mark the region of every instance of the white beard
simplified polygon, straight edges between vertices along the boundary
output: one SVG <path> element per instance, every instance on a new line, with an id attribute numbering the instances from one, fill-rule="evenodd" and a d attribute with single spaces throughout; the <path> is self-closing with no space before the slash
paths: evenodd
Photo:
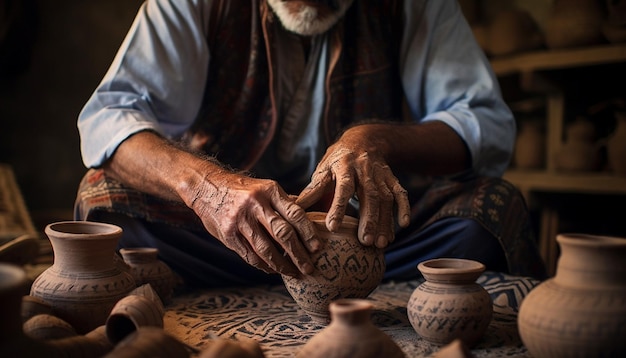
<path id="1" fill-rule="evenodd" d="M 286 29 L 300 35 L 309 36 L 317 35 L 325 32 L 338 22 L 352 4 L 354 0 L 338 0 L 339 8 L 335 10 L 329 8 L 329 12 L 320 13 L 316 7 L 306 4 L 306 2 L 294 1 L 300 3 L 301 7 L 295 14 L 288 6 L 287 1 L 281 0 L 268 0 L 268 3 L 283 25 Z"/>

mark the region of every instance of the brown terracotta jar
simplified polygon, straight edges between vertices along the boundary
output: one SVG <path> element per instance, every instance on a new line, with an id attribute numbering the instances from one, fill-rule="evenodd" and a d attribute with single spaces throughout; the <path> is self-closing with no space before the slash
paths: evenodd
<path id="1" fill-rule="evenodd" d="M 136 287 L 135 281 L 129 273 L 121 271 L 113 260 L 115 249 L 122 232 L 120 227 L 106 223 L 74 221 L 66 221 L 49 224 L 44 230 L 51 242 L 54 254 L 54 263 L 33 281 L 31 295 L 38 297 L 50 304 L 55 315 L 71 324 L 79 334 L 84 334 L 104 324 L 114 304 Z"/>
<path id="2" fill-rule="evenodd" d="M 372 323 L 371 318 L 372 303 L 362 299 L 342 299 L 330 303 L 331 321 L 329 325 L 310 339 L 297 354 L 296 357 L 317 358 L 348 358 L 357 357 L 362 358 L 377 357 L 394 358 L 406 357 L 404 353 L 400 348 L 391 338 Z"/>
<path id="3" fill-rule="evenodd" d="M 559 234 L 557 238 L 561 251 L 555 276 L 545 281 L 533 289 L 522 301 L 518 317 L 518 326 L 521 339 L 533 357 L 626 357 L 626 276 L 626 238 L 599 236 L 584 234 Z"/>
<path id="4" fill-rule="evenodd" d="M 332 301 L 342 298 L 365 298 L 381 283 L 385 270 L 384 251 L 373 246 L 364 246 L 358 240 L 357 235 L 358 219 L 346 215 L 341 226 L 337 232 L 330 232 L 326 227 L 325 221 L 326 213 L 318 212 L 310 212 L 306 215 L 315 225 L 319 239 L 323 242 L 323 249 L 312 255 L 315 271 L 311 274 L 298 277 L 283 276 L 283 281 L 288 291 L 300 307 L 304 311 L 314 320 L 327 323 L 330 318 L 328 307 Z"/>
<path id="5" fill-rule="evenodd" d="M 158 259 L 158 249 L 149 247 L 142 247 L 138 248 L 123 248 L 119 251 L 124 261 L 129 265 L 131 274 L 132 274 L 138 286 L 146 284 L 150 284 L 164 303 L 168 302 L 172 296 L 175 282 L 174 274 L 170 267 L 162 261 Z"/>
<path id="6" fill-rule="evenodd" d="M 484 272 L 485 267 L 482 263 L 472 260 L 448 258 L 438 258 L 419 263 L 418 268 L 426 280 L 414 290 L 409 299 L 407 306 L 408 319 L 419 336 L 432 343 L 442 345 L 448 344 L 458 338 L 469 347 L 474 346 L 483 336 L 491 321 L 493 313 L 493 304 L 489 293 L 475 281 Z"/>

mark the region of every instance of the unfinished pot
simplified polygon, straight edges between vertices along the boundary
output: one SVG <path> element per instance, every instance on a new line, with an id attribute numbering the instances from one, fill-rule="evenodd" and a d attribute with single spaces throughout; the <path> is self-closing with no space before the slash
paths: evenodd
<path id="1" fill-rule="evenodd" d="M 440 345 L 448 344 L 456 339 L 460 339 L 468 347 L 474 346 L 483 336 L 492 319 L 493 311 L 493 303 L 490 295 L 476 280 L 484 272 L 485 267 L 482 263 L 472 260 L 449 258 L 438 258 L 419 263 L 418 268 L 426 280 L 414 290 L 409 299 L 407 306 L 408 319 L 418 335 L 429 342 Z"/>
<path id="2" fill-rule="evenodd" d="M 79 334 L 84 334 L 104 324 L 113 306 L 137 286 L 129 273 L 121 271 L 113 260 L 115 249 L 122 232 L 120 227 L 104 223 L 80 221 L 66 221 L 49 224 L 44 230 L 51 242 L 54 254 L 54 263 L 33 281 L 31 295 L 41 298 L 52 306 L 54 315 L 64 320 L 74 327 Z"/>
<path id="3" fill-rule="evenodd" d="M 365 358 L 376 358 L 380 357 L 393 358 L 405 357 L 404 353 L 400 348 L 391 338 L 372 323 L 371 319 L 372 303 L 362 299 L 342 299 L 330 303 L 331 321 L 329 325 L 306 342 L 296 356 L 310 358 L 350 358 L 354 357 Z"/>
<path id="4" fill-rule="evenodd" d="M 328 305 L 333 301 L 342 298 L 366 298 L 382 281 L 385 269 L 384 251 L 374 246 L 365 246 L 360 243 L 357 236 L 358 219 L 346 216 L 337 232 L 330 232 L 325 225 L 326 213 L 318 212 L 310 212 L 306 215 L 314 224 L 317 230 L 318 237 L 323 243 L 323 248 L 311 256 L 315 270 L 312 274 L 295 277 L 283 275 L 282 279 L 288 291 L 302 310 L 306 312 L 311 318 L 317 321 L 327 323 L 330 318 Z"/>
<path id="5" fill-rule="evenodd" d="M 626 266 L 624 262 L 626 255 L 626 238 L 599 236 L 584 234 L 559 234 L 556 239 L 562 249 L 557 265 L 556 275 L 537 286 L 521 302 L 518 318 L 518 326 L 521 339 L 533 357 L 621 357 L 626 356 L 626 312 Z"/>

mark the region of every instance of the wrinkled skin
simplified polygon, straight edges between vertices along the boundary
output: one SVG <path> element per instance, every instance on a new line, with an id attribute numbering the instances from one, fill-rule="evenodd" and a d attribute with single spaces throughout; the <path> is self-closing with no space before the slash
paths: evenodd
<path id="1" fill-rule="evenodd" d="M 301 192 L 296 202 L 304 208 L 308 208 L 323 197 L 326 192 L 334 190 L 333 200 L 327 216 L 326 223 L 329 230 L 336 231 L 343 220 L 350 199 L 356 194 L 360 208 L 358 236 L 361 243 L 368 246 L 373 245 L 382 249 L 393 241 L 395 228 L 393 211 L 397 210 L 397 219 L 400 226 L 405 227 L 409 224 L 410 208 L 407 192 L 401 185 L 392 172 L 383 155 L 371 142 L 364 141 L 361 135 L 354 131 L 347 130 L 338 142 L 328 148 L 327 152 L 318 165 L 309 185 Z"/>

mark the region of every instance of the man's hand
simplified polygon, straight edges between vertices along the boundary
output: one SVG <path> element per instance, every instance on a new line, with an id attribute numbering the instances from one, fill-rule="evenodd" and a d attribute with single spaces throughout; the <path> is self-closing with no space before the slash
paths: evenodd
<path id="1" fill-rule="evenodd" d="M 227 172 L 213 174 L 193 189 L 195 195 L 188 204 L 202 220 L 209 232 L 238 254 L 249 264 L 269 273 L 278 273 L 294 276 L 300 273 L 310 274 L 314 269 L 308 254 L 317 250 L 320 245 L 315 236 L 315 230 L 312 223 L 306 218 L 305 211 L 286 194 L 275 181 L 251 178 L 245 175 Z"/>
<path id="2" fill-rule="evenodd" d="M 403 227 L 408 226 L 410 218 L 410 208 L 407 191 L 403 188 L 392 172 L 376 143 L 370 141 L 366 126 L 359 126 L 347 130 L 337 142 L 328 148 L 327 152 L 318 165 L 309 185 L 300 194 L 296 203 L 304 208 L 308 208 L 322 198 L 326 192 L 334 190 L 334 197 L 326 219 L 326 224 L 329 230 L 334 231 L 338 229 L 343 219 L 349 201 L 356 193 L 360 206 L 360 214 L 358 236 L 363 245 L 374 245 L 382 249 L 393 241 L 395 233 L 394 210 L 397 210 L 398 224 Z"/>

